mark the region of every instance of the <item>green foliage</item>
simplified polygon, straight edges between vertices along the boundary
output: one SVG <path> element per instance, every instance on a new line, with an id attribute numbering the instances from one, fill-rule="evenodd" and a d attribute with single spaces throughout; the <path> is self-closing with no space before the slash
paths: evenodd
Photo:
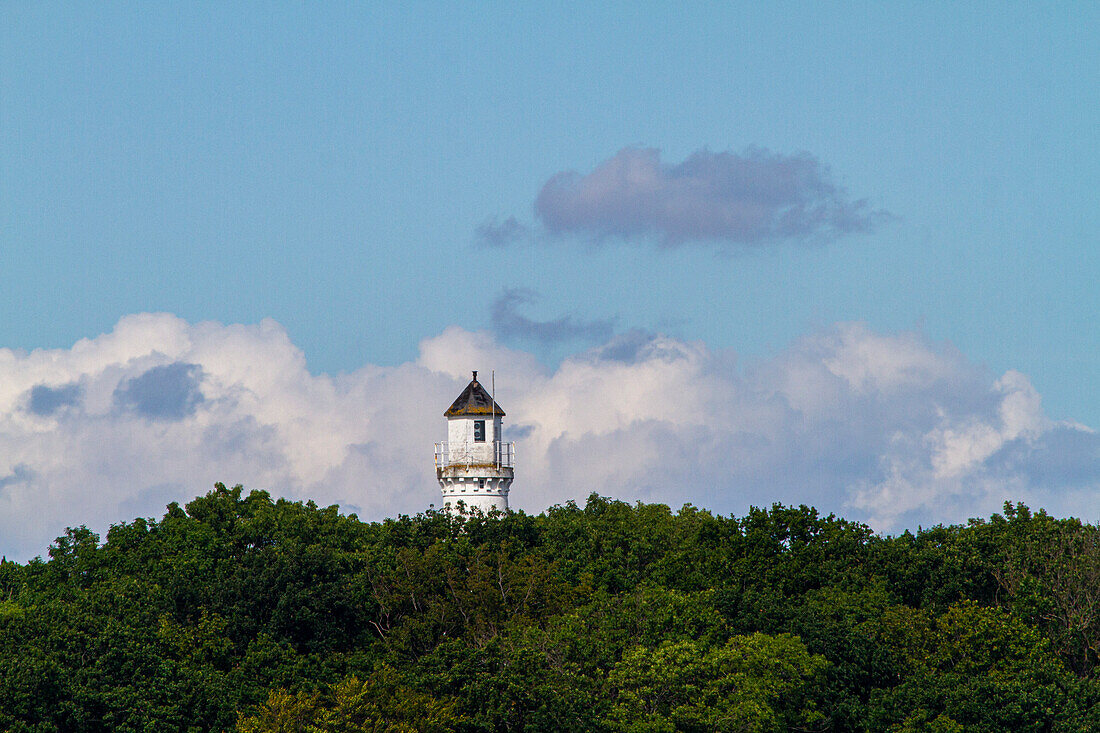
<path id="1" fill-rule="evenodd" d="M 1050 649 L 1049 641 L 1014 615 L 998 608 L 984 608 L 966 601 L 938 615 L 917 611 L 894 614 L 889 621 L 898 644 L 905 650 L 908 672 L 900 683 L 891 689 L 877 691 L 871 717 L 879 730 L 916 731 L 934 727 L 972 731 L 1049 731 L 1066 703 L 1065 693 L 1073 678 Z"/>
<path id="2" fill-rule="evenodd" d="M 163 517 L 113 525 L 104 540 L 85 528 L 70 529 L 49 549 L 48 558 L 21 564 L 0 560 L 0 731 L 459 731 L 1002 731 L 1100 731 L 1100 589 L 1100 529 L 1014 505 L 988 519 L 881 538 L 862 525 L 804 507 L 753 508 L 745 517 L 719 517 L 703 510 L 619 502 L 593 495 L 583 508 L 571 502 L 534 517 L 520 513 L 460 520 L 435 511 L 368 524 L 323 507 L 220 486 L 183 506 L 171 504 Z"/>
<path id="3" fill-rule="evenodd" d="M 341 680 L 323 695 L 319 692 L 291 694 L 281 689 L 273 690 L 253 714 L 240 716 L 236 729 L 241 733 L 449 733 L 462 720 L 456 716 L 454 701 L 435 699 L 401 684 L 395 671 L 388 667 L 382 667 L 363 680 L 353 676 Z"/>
<path id="4" fill-rule="evenodd" d="M 626 732 L 657 731 L 743 731 L 747 733 L 767 733 L 804 728 L 823 721 L 824 715 L 817 710 L 810 692 L 811 684 L 828 664 L 823 657 L 810 655 L 799 639 L 787 635 L 771 636 L 757 634 L 733 637 L 722 646 L 707 649 L 690 640 L 661 642 L 656 648 L 638 646 L 628 649 L 609 674 L 609 686 L 616 701 L 610 712 L 611 729 Z"/>

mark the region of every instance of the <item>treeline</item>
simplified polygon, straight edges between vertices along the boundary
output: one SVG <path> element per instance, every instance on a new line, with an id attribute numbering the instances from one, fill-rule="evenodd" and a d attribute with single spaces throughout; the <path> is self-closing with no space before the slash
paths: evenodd
<path id="1" fill-rule="evenodd" d="M 663 505 L 627 504 L 592 495 L 583 508 L 570 503 L 534 517 L 520 513 L 461 521 L 436 512 L 368 524 L 338 511 L 221 486 L 182 507 L 172 504 L 163 518 L 113 526 L 104 541 L 85 528 L 70 530 L 49 549 L 49 560 L 0 564 L 0 731 L 75 731 L 1100 731 L 1100 532 L 1093 526 L 1010 505 L 989 519 L 882 538 L 863 525 L 801 507 L 754 509 L 745 517 L 722 517 L 688 506 L 675 513 Z"/>

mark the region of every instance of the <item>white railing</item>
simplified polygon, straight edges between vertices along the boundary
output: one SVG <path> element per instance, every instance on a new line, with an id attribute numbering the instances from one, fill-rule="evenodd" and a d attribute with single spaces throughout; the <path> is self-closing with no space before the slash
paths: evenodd
<path id="1" fill-rule="evenodd" d="M 504 443 L 499 441 L 491 442 L 465 442 L 459 443 L 441 442 L 435 443 L 435 465 L 437 469 L 453 466 L 493 466 L 497 468 L 514 468 L 515 444 L 511 442 Z"/>

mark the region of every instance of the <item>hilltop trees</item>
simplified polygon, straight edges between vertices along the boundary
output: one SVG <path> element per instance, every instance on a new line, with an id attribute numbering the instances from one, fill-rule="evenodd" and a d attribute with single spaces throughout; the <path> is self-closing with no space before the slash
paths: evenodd
<path id="1" fill-rule="evenodd" d="M 990 519 L 880 538 L 863 525 L 801 507 L 754 509 L 744 517 L 720 517 L 690 506 L 632 505 L 593 495 L 583 507 L 570 503 L 535 517 L 519 514 L 461 520 L 437 512 L 367 524 L 328 508 L 220 486 L 184 506 L 170 505 L 164 517 L 115 525 L 103 540 L 83 527 L 67 531 L 41 561 L 0 564 L 0 731 L 238 730 L 243 731 L 722 731 L 1095 730 L 1100 718 L 1097 528 L 1012 505 Z"/>

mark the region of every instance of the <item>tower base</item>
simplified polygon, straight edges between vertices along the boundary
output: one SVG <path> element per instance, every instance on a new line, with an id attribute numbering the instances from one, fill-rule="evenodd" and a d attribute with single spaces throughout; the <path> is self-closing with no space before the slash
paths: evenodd
<path id="1" fill-rule="evenodd" d="M 436 470 L 442 493 L 444 510 L 463 513 L 475 509 L 487 515 L 494 510 L 508 512 L 508 492 L 513 479 L 513 469 L 505 467 L 485 466 L 451 466 Z"/>

